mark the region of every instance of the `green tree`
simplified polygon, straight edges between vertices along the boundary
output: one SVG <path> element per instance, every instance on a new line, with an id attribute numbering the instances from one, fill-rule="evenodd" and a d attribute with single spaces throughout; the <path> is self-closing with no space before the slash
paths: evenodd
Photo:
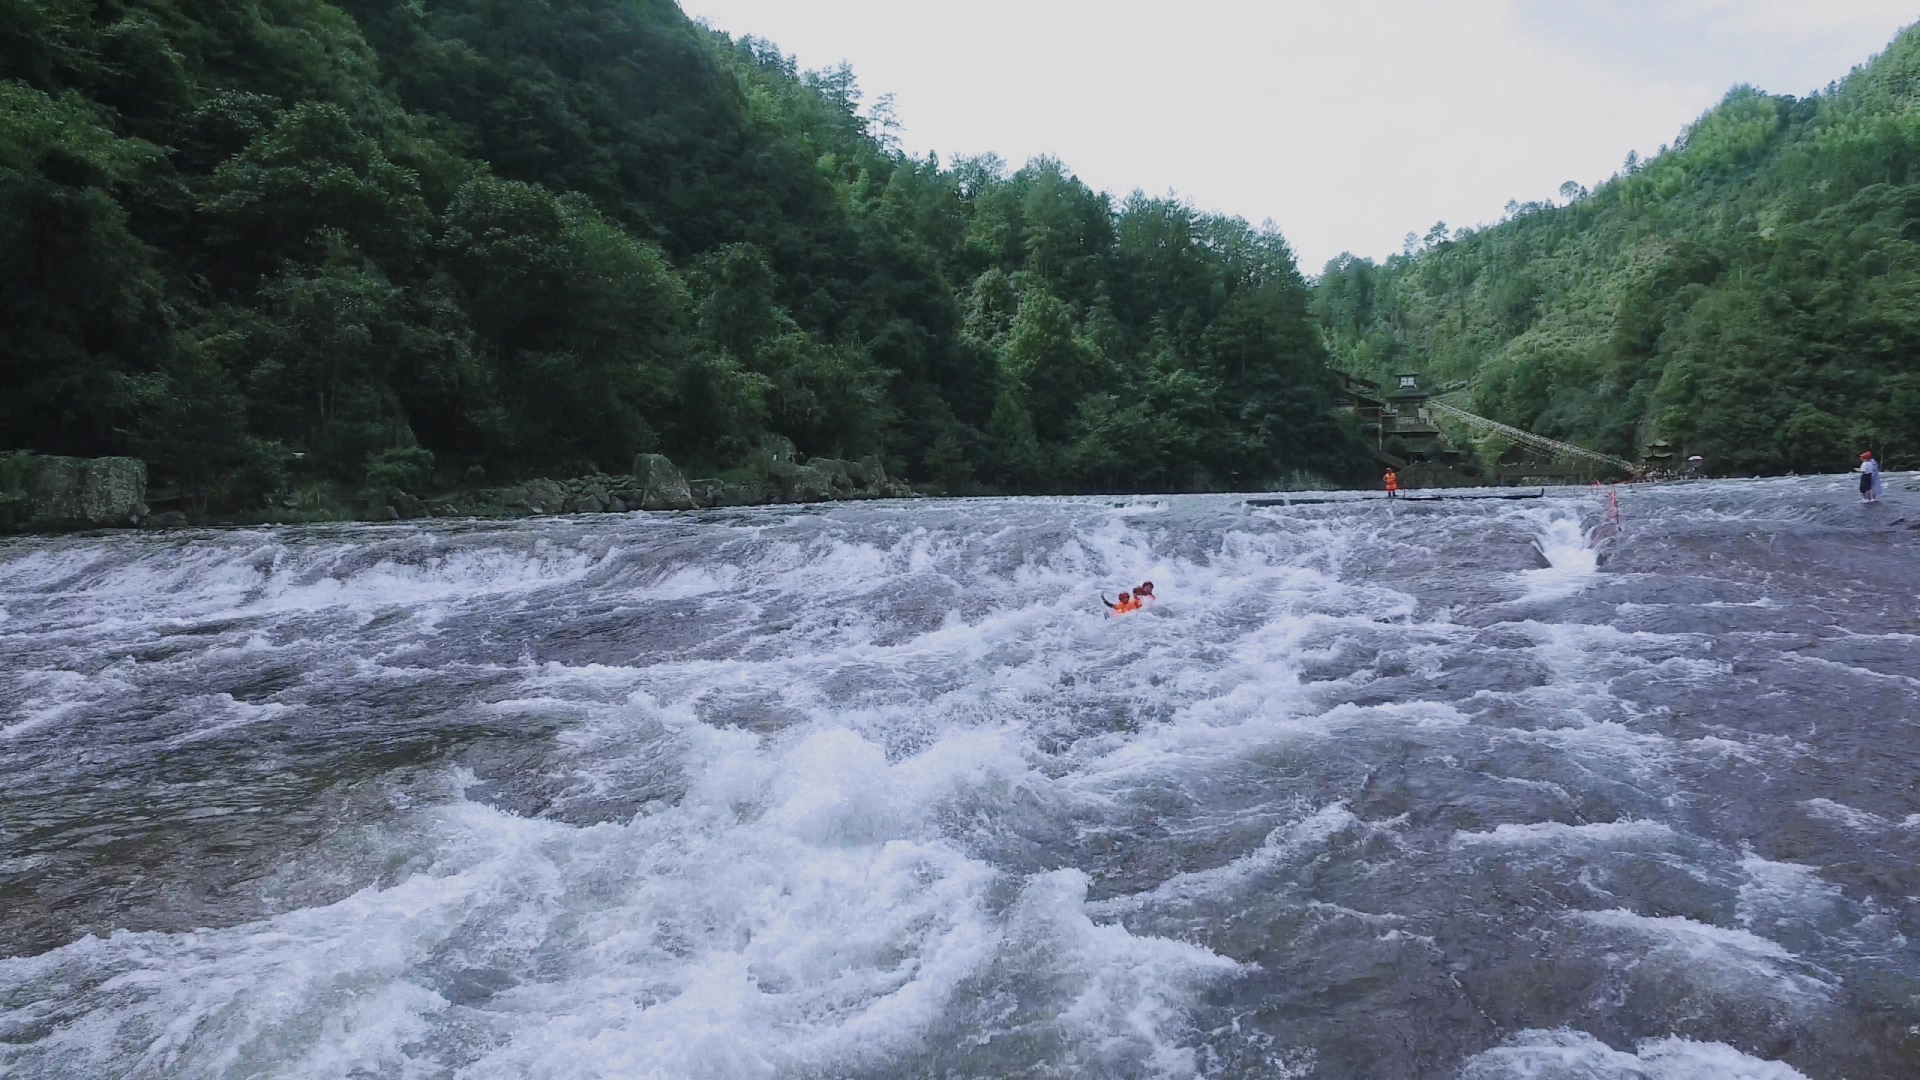
<path id="1" fill-rule="evenodd" d="M 58 453 L 123 452 L 122 436 L 137 408 L 126 378 L 155 370 L 165 355 L 166 317 L 155 252 L 137 237 L 120 196 L 162 166 L 162 151 L 144 141 L 116 137 L 98 109 L 73 92 L 56 98 L 14 83 L 0 82 L 0 252 L 0 420 L 0 444 Z"/>
<path id="2" fill-rule="evenodd" d="M 1014 171 L 994 159 L 913 158 L 899 149 L 886 99 L 868 108 L 850 69 L 806 73 L 770 43 L 705 30 L 667 0 L 444 0 L 412 6 L 362 0 L 134 0 L 102 7 L 52 0 L 8 7 L 0 56 L 0 445 L 92 455 L 136 448 L 151 457 L 157 486 L 191 490 L 198 512 L 254 508 L 294 454 L 307 474 L 340 485 L 397 484 L 395 462 L 431 459 L 444 474 L 510 477 L 593 463 L 614 470 L 653 446 L 700 465 L 739 463 L 766 433 L 786 434 L 810 454 L 881 455 L 890 469 L 966 491 L 1219 486 L 1333 457 L 1291 459 L 1271 417 L 1308 428 L 1335 400 L 1294 340 L 1315 336 L 1303 307 L 1274 308 L 1268 343 L 1224 361 L 1218 324 L 1248 291 L 1299 278 L 1279 238 L 1169 199 L 1112 199 L 1044 156 Z"/>
<path id="3" fill-rule="evenodd" d="M 657 247 L 631 237 L 578 197 L 555 196 L 533 185 L 480 176 L 462 187 L 447 210 L 443 241 L 450 271 L 469 295 L 477 346 L 496 371 L 526 459 L 550 465 L 583 458 L 616 470 L 656 440 L 656 424 L 671 416 L 688 302 L 685 286 Z"/>
<path id="4" fill-rule="evenodd" d="M 1920 235 L 1920 124 L 1910 108 L 1911 86 L 1920 75 L 1920 32 L 1910 28 L 1869 64 L 1825 92 L 1797 100 L 1738 86 L 1659 155 L 1630 165 L 1592 191 L 1576 190 L 1569 205 L 1511 204 L 1505 221 L 1376 265 L 1347 256 L 1327 265 L 1312 303 L 1339 366 L 1383 376 L 1408 367 L 1472 385 L 1481 412 L 1542 433 L 1629 457 L 1654 438 L 1669 440 L 1727 472 L 1839 469 L 1871 441 L 1897 465 L 1920 464 L 1920 432 L 1912 410 L 1913 356 L 1920 345 Z"/>

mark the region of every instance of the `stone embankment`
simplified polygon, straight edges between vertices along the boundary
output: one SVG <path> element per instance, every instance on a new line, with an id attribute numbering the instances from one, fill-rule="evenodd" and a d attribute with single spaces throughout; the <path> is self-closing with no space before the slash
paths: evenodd
<path id="1" fill-rule="evenodd" d="M 593 474 L 565 480 L 537 479 L 507 487 L 477 491 L 465 496 L 423 500 L 397 490 L 389 493 L 387 504 L 375 508 L 372 517 L 383 520 L 462 516 L 490 512 L 523 515 L 681 510 L 870 499 L 915 497 L 908 485 L 888 477 L 877 457 L 853 461 L 814 457 L 801 464 L 790 449 L 771 456 L 770 465 L 745 480 L 689 479 L 665 455 L 637 454 L 630 475 Z"/>
<path id="2" fill-rule="evenodd" d="M 888 477 L 876 457 L 855 461 L 815 458 L 800 462 L 790 443 L 780 440 L 762 453 L 760 467 L 735 473 L 733 479 L 688 479 L 666 456 L 637 454 L 630 475 L 593 474 L 565 480 L 535 479 L 504 487 L 461 491 L 424 498 L 398 489 L 362 493 L 351 500 L 295 520 L 402 520 L 435 517 L 491 517 L 639 511 L 681 511 L 710 508 L 912 497 L 916 494 L 906 484 Z M 16 452 L 0 454 L 0 533 L 187 525 L 188 517 L 179 509 L 153 514 L 147 506 L 147 471 L 144 462 L 133 458 L 78 459 Z M 216 522 L 286 521 L 275 509 L 299 511 L 294 503 L 269 500 L 267 514 L 217 515 Z"/>
<path id="3" fill-rule="evenodd" d="M 127 527 L 148 522 L 146 465 L 138 459 L 123 457 L 85 459 L 14 452 L 0 455 L 0 532 Z"/>

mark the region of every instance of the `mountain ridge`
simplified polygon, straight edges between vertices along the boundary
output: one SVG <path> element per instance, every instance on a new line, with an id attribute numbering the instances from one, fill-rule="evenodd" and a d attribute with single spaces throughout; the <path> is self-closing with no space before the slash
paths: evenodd
<path id="1" fill-rule="evenodd" d="M 1569 205 L 1518 205 L 1497 225 L 1443 237 L 1381 263 L 1345 255 L 1330 262 L 1316 283 L 1315 306 L 1337 363 L 1374 375 L 1401 368 L 1473 383 L 1475 410 L 1513 425 L 1631 458 L 1657 437 L 1705 457 L 1713 471 L 1768 472 L 1844 469 L 1858 451 L 1872 448 L 1902 467 L 1920 462 L 1920 191 L 1920 33 L 1910 26 L 1880 54 L 1823 93 L 1799 100 L 1738 86 L 1662 153 L 1628 167 L 1590 193 L 1570 190 Z"/>

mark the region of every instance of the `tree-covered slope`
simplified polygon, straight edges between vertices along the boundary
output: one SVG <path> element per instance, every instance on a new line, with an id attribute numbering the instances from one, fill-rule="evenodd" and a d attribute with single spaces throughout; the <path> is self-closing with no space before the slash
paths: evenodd
<path id="1" fill-rule="evenodd" d="M 666 0 L 113 0 L 0 0 L 0 446 L 83 455 L 138 452 L 165 481 L 238 509 L 296 477 L 343 487 L 436 471 L 441 481 L 599 467 L 620 471 L 636 450 L 661 450 L 701 468 L 739 465 L 768 433 L 788 436 L 811 454 L 882 454 L 895 470 L 957 490 L 1175 489 L 1260 484 L 1300 469 L 1338 476 L 1358 459 L 1340 424 L 1305 285 L 1280 237 L 1157 199 L 1114 204 L 1045 159 L 1012 174 L 991 160 L 943 164 L 902 155 L 868 115 L 848 72 L 803 74 L 768 44 L 708 32 Z"/>
<path id="2" fill-rule="evenodd" d="M 1340 363 L 1365 371 L 1426 370 L 1440 382 L 1471 381 L 1479 412 L 1543 433 L 1630 457 L 1651 438 L 1664 437 L 1727 472 L 1844 469 L 1858 451 L 1872 446 L 1905 468 L 1920 464 L 1920 30 L 1909 29 L 1878 57 L 1826 92 L 1800 101 L 1739 87 L 1689 129 L 1677 145 L 1587 193 L 1567 188 L 1568 206 L 1516 205 L 1499 225 L 1448 237 L 1442 227 L 1383 265 L 1343 256 L 1327 266 L 1313 300 Z"/>

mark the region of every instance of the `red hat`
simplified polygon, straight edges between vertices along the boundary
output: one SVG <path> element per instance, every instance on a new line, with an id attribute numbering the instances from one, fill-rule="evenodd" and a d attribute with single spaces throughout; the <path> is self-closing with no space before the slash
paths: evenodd
<path id="1" fill-rule="evenodd" d="M 1863 459 L 1869 459 L 1873 457 L 1873 451 L 1867 451 L 1862 453 L 1858 456 Z"/>

